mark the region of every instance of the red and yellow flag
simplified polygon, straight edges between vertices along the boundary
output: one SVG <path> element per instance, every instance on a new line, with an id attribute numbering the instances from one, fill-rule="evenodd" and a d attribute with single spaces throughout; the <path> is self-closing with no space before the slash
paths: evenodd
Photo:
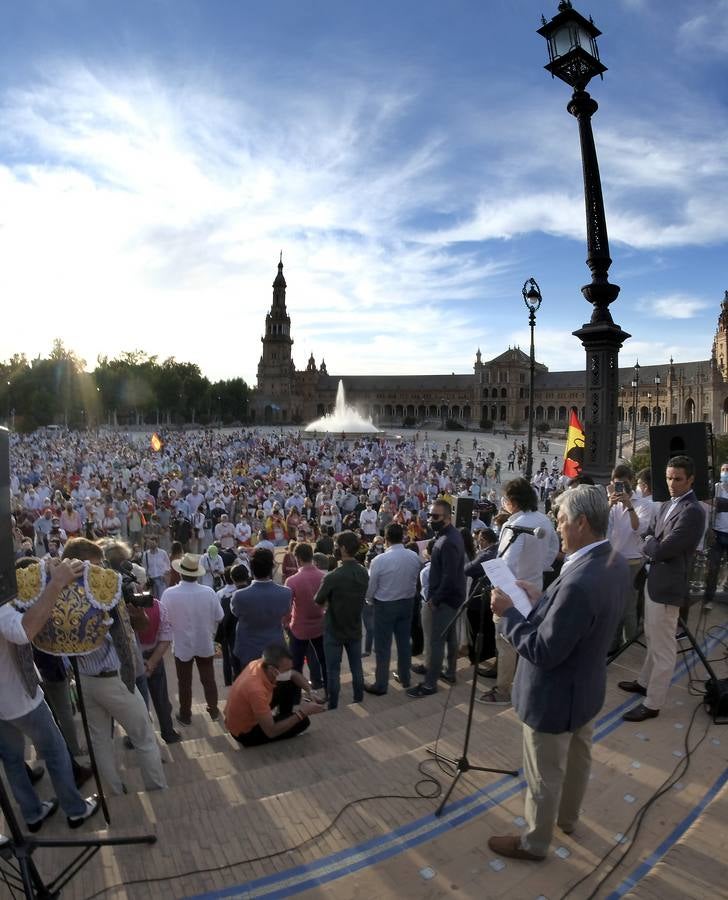
<path id="1" fill-rule="evenodd" d="M 585 436 L 584 430 L 578 418 L 576 411 L 572 409 L 570 415 L 567 437 L 564 455 L 563 474 L 570 478 L 573 478 L 581 474 L 584 456 Z"/>
<path id="2" fill-rule="evenodd" d="M 155 432 L 151 435 L 150 445 L 153 452 L 159 452 L 163 449 L 164 443 L 160 436 Z"/>

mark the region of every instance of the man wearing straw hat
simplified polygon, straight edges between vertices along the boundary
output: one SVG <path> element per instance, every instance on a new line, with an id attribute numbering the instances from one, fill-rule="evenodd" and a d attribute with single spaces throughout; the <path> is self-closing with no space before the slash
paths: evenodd
<path id="1" fill-rule="evenodd" d="M 205 574 L 205 570 L 200 564 L 200 555 L 186 553 L 181 559 L 172 561 L 171 565 L 181 578 L 180 583 L 164 591 L 161 601 L 173 633 L 175 663 L 178 681 L 179 709 L 177 720 L 184 725 L 191 725 L 192 675 L 193 662 L 196 663 L 210 717 L 214 722 L 219 717 L 218 692 L 214 674 L 214 649 L 213 636 L 223 615 L 223 609 L 213 589 L 198 583 L 198 578 Z"/>

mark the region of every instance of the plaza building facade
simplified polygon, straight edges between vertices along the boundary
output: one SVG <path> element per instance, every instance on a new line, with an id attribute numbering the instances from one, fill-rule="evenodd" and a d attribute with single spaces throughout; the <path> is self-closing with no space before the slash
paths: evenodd
<path id="1" fill-rule="evenodd" d="M 487 359 L 478 347 L 471 372 L 463 374 L 403 375 L 364 375 L 330 374 L 323 359 L 318 366 L 312 353 L 304 370 L 296 369 L 292 356 L 291 322 L 286 307 L 286 284 L 281 260 L 273 285 L 273 302 L 266 316 L 256 387 L 251 396 L 250 415 L 255 424 L 305 424 L 333 410 L 339 380 L 344 382 L 347 402 L 382 428 L 397 428 L 404 424 L 434 428 L 455 422 L 464 428 L 493 427 L 499 430 L 525 427 L 529 414 L 529 356 L 516 346 Z M 728 290 L 722 302 L 710 357 L 704 360 L 680 363 L 671 359 L 663 366 L 641 366 L 636 392 L 633 386 L 634 368 L 621 368 L 618 418 L 625 431 L 632 426 L 635 414 L 639 425 L 710 421 L 716 433 L 728 432 Z M 535 419 L 557 429 L 565 427 L 572 407 L 584 418 L 585 370 L 552 371 L 537 361 L 534 393 Z"/>

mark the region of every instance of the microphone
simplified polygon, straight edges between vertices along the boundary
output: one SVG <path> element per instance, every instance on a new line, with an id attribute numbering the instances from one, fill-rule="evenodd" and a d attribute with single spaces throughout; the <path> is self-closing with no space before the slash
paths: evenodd
<path id="1" fill-rule="evenodd" d="M 528 534 L 540 539 L 544 538 L 546 535 L 546 529 L 540 526 L 532 527 L 513 525 L 504 525 L 504 528 L 510 529 L 515 535 L 522 534 Z"/>

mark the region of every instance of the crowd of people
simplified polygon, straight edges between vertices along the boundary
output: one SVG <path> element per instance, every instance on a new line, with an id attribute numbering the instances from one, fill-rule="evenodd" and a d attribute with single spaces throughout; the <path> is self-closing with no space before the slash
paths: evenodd
<path id="1" fill-rule="evenodd" d="M 124 728 L 126 744 L 137 752 L 146 790 L 167 786 L 149 709 L 154 709 L 161 740 L 176 744 L 192 721 L 192 670 L 197 670 L 210 720 L 222 719 L 229 733 L 245 748 L 294 737 L 308 728 L 313 715 L 336 710 L 341 700 L 341 669 L 346 654 L 353 703 L 386 694 L 394 681 L 415 701 L 457 682 L 459 656 L 467 654 L 477 676 L 493 686 L 478 692 L 478 701 L 491 707 L 513 704 L 523 723 L 528 785 L 526 836 L 492 838 L 496 852 L 526 859 L 543 859 L 555 824 L 573 830 L 586 783 L 593 720 L 604 699 L 607 655 L 644 626 L 648 650 L 639 678 L 619 686 L 645 699 L 624 717 L 637 722 L 660 715 L 674 664 L 677 613 L 685 598 L 689 561 L 704 531 L 705 512 L 692 495 L 692 462 L 684 456 L 671 460 L 666 471 L 673 502 L 661 505 L 651 500 L 650 472 L 617 465 L 605 491 L 583 476 L 568 482 L 543 460 L 532 482 L 515 473 L 519 445 L 507 454 L 510 479 L 501 485 L 497 455 L 475 445 L 468 456 L 459 441 L 442 449 L 425 438 L 391 441 L 371 435 L 349 440 L 261 430 L 235 433 L 181 433 L 166 435 L 162 452 L 114 434 L 13 436 L 11 491 L 17 568 L 41 564 L 48 584 L 36 605 L 22 612 L 7 605 L 0 610 L 0 661 L 21 686 L 20 666 L 8 648 L 28 648 L 63 587 L 92 565 L 112 568 L 125 588 L 102 646 L 78 659 L 79 678 L 100 773 L 108 791 L 126 792 L 114 758 L 112 720 Z M 45 693 L 23 687 L 25 704 L 3 706 L 0 727 L 14 737 L 0 747 L 8 779 L 28 825 L 36 828 L 56 810 L 39 803 L 22 758 L 22 733 L 45 755 L 36 718 L 53 734 L 55 760 L 65 746 L 67 766 L 45 761 L 71 825 L 97 809 L 92 797 L 81 812 L 76 784 L 87 780 L 74 720 L 67 663 L 33 650 Z M 501 556 L 534 608 L 526 614 L 488 581 L 483 565 Z M 171 650 L 176 676 L 177 711 L 173 709 L 164 658 Z M 222 678 L 230 690 L 221 716 L 215 657 L 222 656 Z M 469 522 L 456 524 L 457 502 L 464 497 L 472 507 Z M 375 653 L 373 681 L 365 682 L 362 660 Z M 548 781 L 549 800 L 537 786 Z M 390 669 L 393 643 L 397 667 Z"/>

